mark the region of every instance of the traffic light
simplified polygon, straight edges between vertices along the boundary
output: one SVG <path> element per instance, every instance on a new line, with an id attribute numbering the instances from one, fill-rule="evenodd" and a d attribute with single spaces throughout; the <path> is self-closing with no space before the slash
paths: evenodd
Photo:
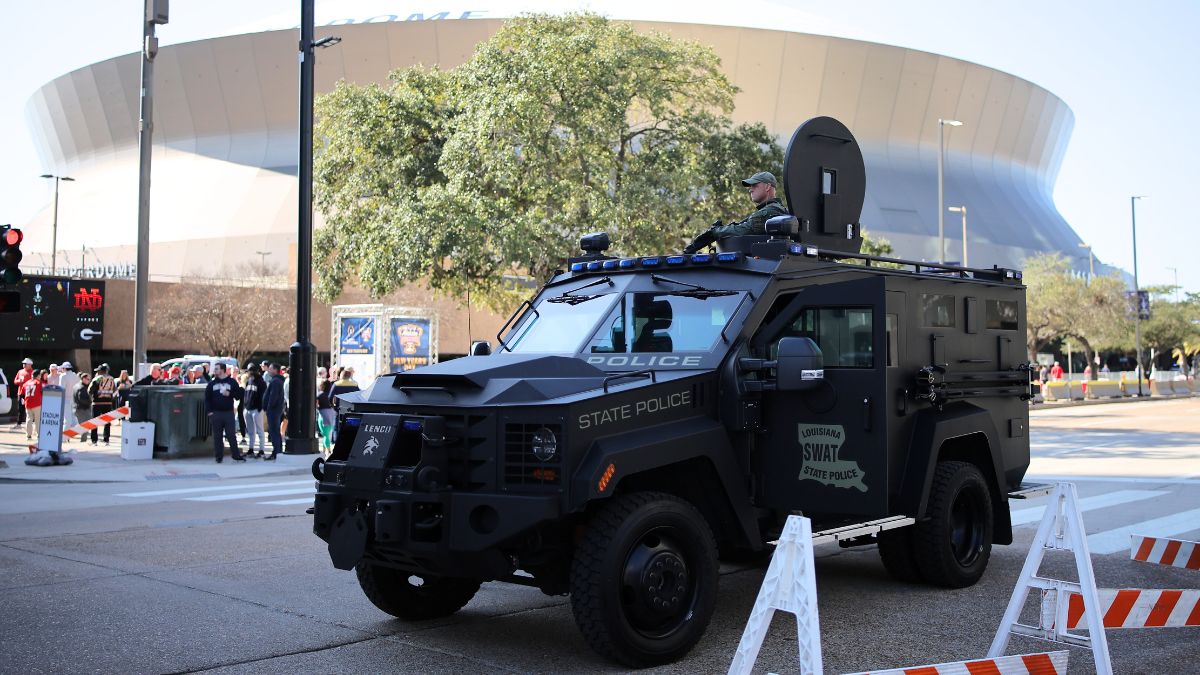
<path id="1" fill-rule="evenodd" d="M 0 225 L 0 284 L 15 284 L 21 281 L 22 274 L 18 266 L 23 257 L 20 247 L 23 237 L 22 231 L 9 225 Z"/>

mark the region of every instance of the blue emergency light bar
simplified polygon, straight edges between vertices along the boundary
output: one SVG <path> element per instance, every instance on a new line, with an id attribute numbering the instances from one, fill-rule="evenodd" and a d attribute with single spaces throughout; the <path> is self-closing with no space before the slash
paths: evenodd
<path id="1" fill-rule="evenodd" d="M 423 423 L 419 420 L 415 420 L 410 419 L 402 421 L 402 428 L 406 431 L 421 431 L 423 428 Z"/>
<path id="2" fill-rule="evenodd" d="M 654 267 L 658 266 L 660 262 L 660 258 L 656 257 L 650 257 L 648 258 L 644 258 L 640 261 L 643 267 Z"/>
<path id="3" fill-rule="evenodd" d="M 740 254 L 737 252 L 726 252 L 722 253 L 718 253 L 716 257 L 717 262 L 723 263 L 728 262 L 736 262 L 738 259 Z"/>

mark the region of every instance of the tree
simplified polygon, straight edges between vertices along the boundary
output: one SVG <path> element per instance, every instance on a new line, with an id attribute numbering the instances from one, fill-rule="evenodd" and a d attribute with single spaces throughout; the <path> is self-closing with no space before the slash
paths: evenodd
<path id="1" fill-rule="evenodd" d="M 233 271 L 225 270 L 219 278 L 184 277 L 178 284 L 166 285 L 163 293 L 154 298 L 153 311 L 149 313 L 148 331 L 152 334 L 192 345 L 210 355 L 234 357 L 241 364 L 259 350 L 262 345 L 280 334 L 286 334 L 294 329 L 294 290 L 264 288 L 263 277 L 252 272 L 261 266 L 256 263 Z M 249 294 L 256 298 L 252 312 L 246 313 L 245 298 Z"/>
<path id="2" fill-rule="evenodd" d="M 1145 289 L 1150 292 L 1152 301 L 1150 318 L 1142 322 L 1142 340 L 1143 348 L 1152 348 L 1162 355 L 1171 354 L 1178 362 L 1182 354 L 1185 358 L 1181 365 L 1185 365 L 1189 346 L 1193 351 L 1196 344 L 1200 343 L 1200 294 L 1189 294 L 1185 300 L 1178 302 L 1172 301 L 1173 287 L 1150 287 Z"/>
<path id="3" fill-rule="evenodd" d="M 1027 349 L 1031 359 L 1042 345 L 1064 337 L 1075 338 L 1083 348 L 1087 362 L 1092 363 L 1096 351 L 1109 348 L 1123 348 L 1128 341 L 1131 324 L 1124 280 L 1116 275 L 1092 278 L 1090 282 L 1071 273 L 1067 260 L 1056 252 L 1031 257 L 1026 262 L 1023 278 L 1027 288 Z"/>
<path id="4" fill-rule="evenodd" d="M 461 296 L 468 290 L 495 308 L 512 300 L 504 275 L 546 276 L 561 266 L 581 234 L 608 230 L 617 256 L 677 250 L 713 220 L 745 216 L 751 206 L 737 180 L 759 170 L 779 171 L 783 153 L 762 125 L 733 125 L 728 117 L 736 90 L 720 71 L 717 56 L 708 48 L 588 14 L 561 16 L 532 15 L 509 22 L 463 65 L 449 72 L 414 67 L 393 73 L 388 87 L 341 85 L 318 101 L 318 135 L 326 140 L 316 160 L 317 202 L 329 223 L 315 238 L 319 297 L 330 300 L 352 276 L 373 295 L 382 295 L 407 282 L 425 282 L 435 290 Z"/>

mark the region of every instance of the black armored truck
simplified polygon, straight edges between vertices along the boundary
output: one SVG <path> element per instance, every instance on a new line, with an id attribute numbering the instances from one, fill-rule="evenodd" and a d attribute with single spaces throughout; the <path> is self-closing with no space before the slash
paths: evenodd
<path id="1" fill-rule="evenodd" d="M 326 541 L 335 567 L 355 571 L 363 592 L 380 610 L 408 620 L 450 615 L 468 603 L 484 581 L 502 581 L 537 587 L 547 594 L 569 594 L 578 628 L 595 651 L 630 667 L 660 664 L 680 658 L 702 637 L 715 608 L 719 558 L 767 552 L 789 514 L 808 515 L 817 531 L 860 532 L 842 545 L 877 544 L 884 568 L 900 580 L 952 587 L 972 586 L 984 573 L 992 545 L 1012 543 L 1008 496 L 1018 489 L 1029 462 L 1025 295 L 1019 270 L 979 269 L 862 255 L 859 219 L 867 185 L 861 151 L 847 127 L 832 118 L 817 117 L 798 128 L 784 158 L 789 214 L 767 221 L 767 234 L 724 239 L 712 253 L 609 257 L 607 234 L 584 236 L 583 251 L 513 314 L 492 348 L 484 342 L 473 356 L 379 378 L 368 390 L 342 396 L 337 440 L 329 460 L 317 460 L 314 533 Z"/>

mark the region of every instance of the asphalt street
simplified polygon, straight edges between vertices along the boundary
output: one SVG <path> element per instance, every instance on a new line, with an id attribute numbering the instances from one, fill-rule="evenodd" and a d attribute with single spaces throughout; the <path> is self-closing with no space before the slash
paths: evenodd
<path id="1" fill-rule="evenodd" d="M 0 581 L 5 605 L 0 620 L 0 672 L 434 673 L 493 672 L 620 672 L 588 649 L 575 626 L 567 599 L 504 584 L 488 583 L 462 611 L 446 620 L 398 622 L 371 606 L 351 574 L 334 569 L 305 512 L 313 489 L 304 460 L 268 467 L 262 463 L 213 465 L 210 460 L 181 472 L 148 471 L 118 482 L 116 469 L 90 468 L 81 482 L 38 482 L 14 479 L 15 467 L 0 470 Z M 1200 572 L 1129 561 L 1130 533 L 1200 539 L 1200 398 L 1035 410 L 1031 416 L 1032 463 L 1028 480 L 1071 481 L 1077 485 L 1098 584 L 1108 588 L 1200 588 Z M 995 548 L 987 575 L 973 588 L 951 591 L 894 582 L 884 571 L 873 546 L 847 549 L 824 545 L 815 554 L 825 672 L 849 672 L 983 657 L 995 633 L 1047 499 L 1039 498 L 1014 502 L 1015 545 Z M 683 661 L 656 672 L 723 673 L 730 664 L 765 571 L 761 567 L 724 566 L 716 614 L 704 639 Z M 1194 628 L 1107 631 L 1113 664 L 1120 673 L 1187 673 L 1200 661 L 1200 636 Z M 777 613 L 754 672 L 797 672 L 795 619 Z M 1044 573 L 1074 578 L 1070 555 L 1055 553 L 1042 568 Z M 1090 651 L 1072 648 L 1070 673 L 1093 673 Z M 1026 638 L 1013 638 L 1008 654 L 1041 651 L 1052 647 Z M 60 481 L 75 466 L 43 469 Z M 0 451 L 11 466 L 16 456 L 0 436 Z"/>

